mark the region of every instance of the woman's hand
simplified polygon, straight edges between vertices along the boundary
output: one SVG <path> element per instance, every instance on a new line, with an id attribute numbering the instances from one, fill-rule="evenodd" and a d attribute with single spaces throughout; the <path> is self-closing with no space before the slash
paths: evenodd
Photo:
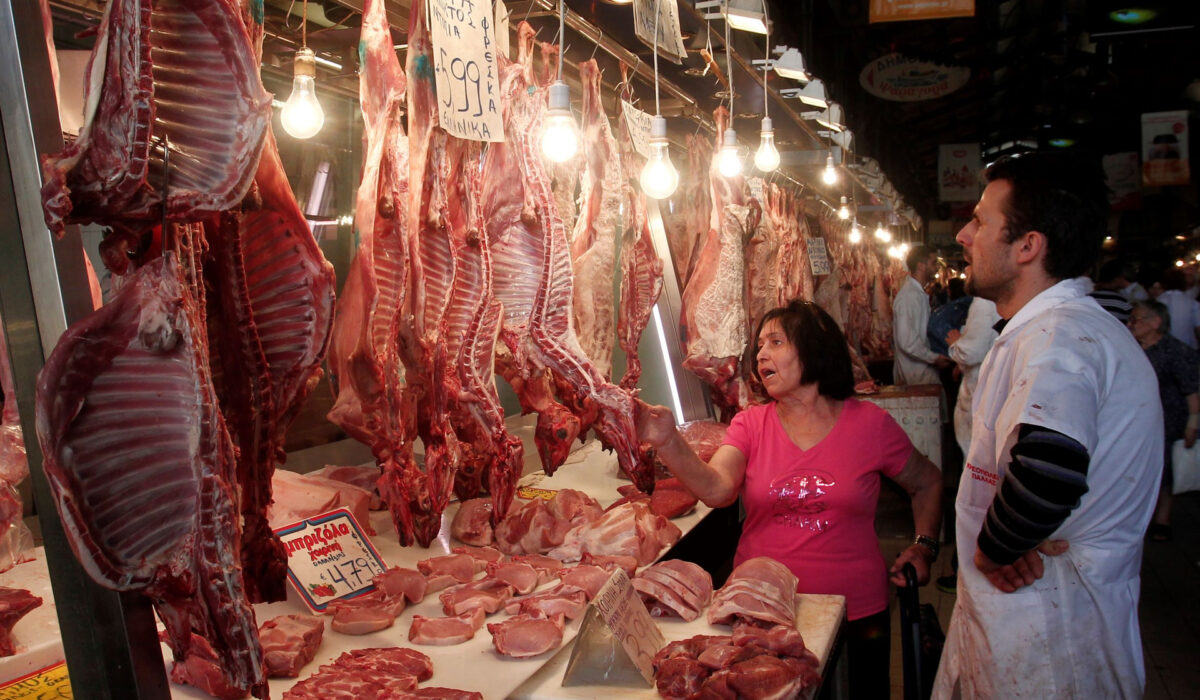
<path id="1" fill-rule="evenodd" d="M 922 586 L 928 583 L 930 579 L 930 567 L 932 563 L 932 554 L 928 548 L 918 544 L 913 544 L 901 552 L 892 566 L 889 570 L 889 580 L 898 587 L 906 587 L 906 581 L 902 570 L 905 563 L 912 563 L 916 571 L 918 585 Z"/>
<path id="2" fill-rule="evenodd" d="M 656 448 L 663 448 L 677 433 L 675 418 L 668 407 L 647 404 L 639 399 L 635 399 L 635 418 L 639 440 Z"/>

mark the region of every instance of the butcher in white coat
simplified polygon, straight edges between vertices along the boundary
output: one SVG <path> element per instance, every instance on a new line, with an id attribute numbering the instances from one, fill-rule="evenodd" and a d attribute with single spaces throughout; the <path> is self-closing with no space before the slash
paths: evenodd
<path id="1" fill-rule="evenodd" d="M 1081 275 L 1095 263 L 1104 233 L 1107 206 L 1100 168 L 1060 154 L 1037 153 L 999 160 L 987 170 L 988 184 L 969 223 L 957 234 L 967 260 L 967 292 L 993 300 L 1005 324 L 982 366 L 974 400 L 971 440 L 956 503 L 957 544 L 960 564 L 957 599 L 934 689 L 934 698 L 1141 698 L 1145 682 L 1137 609 L 1142 538 L 1155 504 L 1162 463 L 1162 418 L 1154 372 L 1130 333 L 1086 294 Z"/>
<path id="2" fill-rule="evenodd" d="M 936 270 L 937 252 L 927 246 L 917 246 L 909 252 L 906 261 L 909 274 L 902 283 L 893 302 L 893 331 L 894 349 L 893 380 L 895 385 L 940 384 L 937 368 L 950 367 L 951 359 L 932 351 L 926 338 L 930 315 L 929 299 L 924 289 Z"/>

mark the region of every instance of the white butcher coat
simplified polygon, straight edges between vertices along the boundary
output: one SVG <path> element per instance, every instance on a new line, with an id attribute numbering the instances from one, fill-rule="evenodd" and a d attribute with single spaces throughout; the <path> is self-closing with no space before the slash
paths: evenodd
<path id="1" fill-rule="evenodd" d="M 1162 417 L 1155 375 L 1144 353 L 1127 330 L 1083 291 L 1083 284 L 1077 279 L 1063 281 L 1035 297 L 1011 319 L 984 360 L 973 404 L 972 440 L 956 502 L 957 543 L 960 565 L 957 599 L 934 689 L 933 698 L 1140 698 L 1146 685 L 1137 615 L 1143 536 L 1156 501 L 1162 468 Z M 1064 555 L 1043 558 L 1046 573 L 1039 581 L 1012 594 L 998 591 L 973 565 L 977 535 L 1009 460 L 1021 423 L 1037 424 L 1063 433 L 1082 443 L 1091 457 L 1087 481 L 1090 490 L 1051 539 L 1066 539 L 1070 548 Z"/>
<path id="2" fill-rule="evenodd" d="M 893 380 L 895 385 L 940 384 L 938 373 L 933 364 L 938 355 L 930 349 L 927 339 L 927 332 L 930 315 L 929 299 L 920 283 L 909 274 L 893 301 L 893 328 L 894 350 Z"/>
<path id="3" fill-rule="evenodd" d="M 955 436 L 964 455 L 969 451 L 971 416 L 971 405 L 982 362 L 997 336 L 994 326 L 1000 319 L 993 301 L 976 296 L 969 306 L 968 315 L 958 340 L 949 346 L 948 355 L 963 369 L 954 414 L 954 424 Z"/>

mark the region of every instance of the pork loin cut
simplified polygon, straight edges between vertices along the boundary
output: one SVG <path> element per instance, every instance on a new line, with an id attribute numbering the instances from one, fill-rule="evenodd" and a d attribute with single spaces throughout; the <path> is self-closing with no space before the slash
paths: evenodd
<path id="1" fill-rule="evenodd" d="M 485 546 L 492 545 L 494 540 L 494 532 L 492 523 L 493 505 L 490 499 L 484 498 L 474 498 L 462 502 L 456 512 L 451 524 L 451 535 L 456 539 L 464 544 L 476 546 Z"/>
<path id="2" fill-rule="evenodd" d="M 428 586 L 428 580 L 425 575 L 416 570 L 398 567 L 392 567 L 375 576 L 372 581 L 376 587 L 389 596 L 402 596 L 410 603 L 420 602 L 425 597 Z"/>
<path id="3" fill-rule="evenodd" d="M 512 599 L 506 605 L 506 612 L 512 615 L 519 614 L 526 614 L 536 617 L 551 617 L 557 614 L 562 614 L 567 620 L 573 620 L 585 613 L 588 600 L 587 591 L 566 587 L 566 589 L 534 594 Z"/>
<path id="4" fill-rule="evenodd" d="M 512 598 L 514 591 L 511 585 L 497 579 L 489 578 L 454 586 L 439 594 L 439 599 L 447 616 L 455 616 L 481 608 L 489 615 L 502 608 L 508 600 Z"/>
<path id="5" fill-rule="evenodd" d="M 481 606 L 459 615 L 434 618 L 418 615 L 413 616 L 408 636 L 409 641 L 415 644 L 441 646 L 456 645 L 470 640 L 482 626 L 487 614 Z"/>
<path id="6" fill-rule="evenodd" d="M 291 614 L 278 616 L 264 622 L 259 629 L 259 635 L 269 676 L 273 678 L 296 678 L 301 668 L 312 660 L 321 642 L 324 630 L 324 620 L 310 615 Z"/>
<path id="7" fill-rule="evenodd" d="M 705 570 L 693 563 L 680 560 L 667 560 L 648 567 L 632 579 L 632 584 L 641 596 L 652 616 L 677 616 L 687 621 L 696 620 L 708 606 L 712 598 L 713 588 L 711 577 Z"/>
<path id="8" fill-rule="evenodd" d="M 379 588 L 352 598 L 331 601 L 325 609 L 326 613 L 332 615 L 331 628 L 337 632 L 349 635 L 362 635 L 388 628 L 394 624 L 396 617 L 406 608 L 406 598 L 402 595 L 388 595 Z"/>
<path id="9" fill-rule="evenodd" d="M 706 618 L 710 624 L 731 624 L 739 620 L 746 620 L 795 627 L 795 598 L 798 579 L 785 565 L 768 557 L 757 557 L 744 562 L 734 569 L 726 583 L 714 596 Z"/>
<path id="10" fill-rule="evenodd" d="M 417 566 L 421 573 L 427 576 L 448 575 L 453 577 L 460 582 L 467 582 L 472 580 L 476 574 L 486 569 L 486 563 L 468 554 L 450 554 L 418 561 Z"/>
<path id="11" fill-rule="evenodd" d="M 515 592 L 522 595 L 528 594 L 547 580 L 547 576 L 529 564 L 513 562 L 490 562 L 487 567 L 488 576 L 504 582 L 512 586 Z"/>
<path id="12" fill-rule="evenodd" d="M 652 513 L 647 503 L 643 501 L 632 501 L 623 504 L 605 513 L 601 518 L 575 527 L 564 537 L 563 544 L 551 551 L 550 555 L 565 561 L 579 560 L 585 552 L 595 555 L 617 555 L 634 557 L 640 566 L 653 562 L 665 547 L 674 544 L 681 536 L 681 530 L 665 518 Z"/>
<path id="13" fill-rule="evenodd" d="M 594 598 L 601 588 L 610 578 L 611 572 L 601 567 L 593 565 L 577 565 L 572 567 L 561 569 L 558 574 L 564 588 L 568 591 L 575 590 L 581 590 L 585 592 L 589 601 Z"/>
<path id="14" fill-rule="evenodd" d="M 34 595 L 28 590 L 16 588 L 0 587 L 0 657 L 12 656 L 15 652 L 15 646 L 12 636 L 13 628 L 21 618 L 41 605 L 43 601 L 40 597 Z"/>
<path id="15" fill-rule="evenodd" d="M 536 656 L 561 647 L 563 637 L 564 619 L 563 615 L 555 615 L 550 618 L 533 617 L 521 614 L 511 617 L 499 623 L 488 623 L 488 629 L 492 636 L 494 647 L 499 654 L 516 658 L 526 658 Z"/>
<path id="16" fill-rule="evenodd" d="M 458 546 L 452 548 L 452 553 L 469 555 L 477 560 L 485 563 L 500 562 L 505 560 L 505 555 L 499 550 L 489 546 Z"/>

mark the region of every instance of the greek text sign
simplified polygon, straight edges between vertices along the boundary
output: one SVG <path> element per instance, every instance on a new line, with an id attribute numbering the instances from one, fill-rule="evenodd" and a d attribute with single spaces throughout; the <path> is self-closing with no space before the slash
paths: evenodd
<path id="1" fill-rule="evenodd" d="M 633 146 L 636 152 L 647 159 L 650 155 L 649 144 L 652 116 L 645 112 L 636 108 L 629 102 L 622 100 L 621 105 Z"/>
<path id="2" fill-rule="evenodd" d="M 821 275 L 827 275 L 831 273 L 831 269 L 824 238 L 821 237 L 807 238 L 808 251 L 811 269 L 814 276 Z"/>
<path id="3" fill-rule="evenodd" d="M 388 568 L 349 511 L 343 508 L 275 530 L 282 542 L 288 555 L 288 578 L 301 595 L 306 605 L 315 612 L 322 612 L 334 599 L 355 597 L 374 589 L 373 577 Z"/>
<path id="4" fill-rule="evenodd" d="M 681 35 L 677 0 L 633 0 L 633 11 L 635 34 L 646 45 L 656 49 L 663 56 L 677 64 L 682 63 L 682 59 L 686 54 L 686 49 Z M 656 22 L 655 9 L 656 3 L 659 8 Z M 654 30 L 657 23 L 657 38 Z"/>
<path id="5" fill-rule="evenodd" d="M 429 3 L 430 27 L 434 58 L 439 125 L 449 133 L 460 138 L 481 141 L 503 141 L 503 126 L 499 93 L 499 79 L 496 56 L 497 48 L 493 23 L 493 7 L 484 0 L 443 0 Z"/>

